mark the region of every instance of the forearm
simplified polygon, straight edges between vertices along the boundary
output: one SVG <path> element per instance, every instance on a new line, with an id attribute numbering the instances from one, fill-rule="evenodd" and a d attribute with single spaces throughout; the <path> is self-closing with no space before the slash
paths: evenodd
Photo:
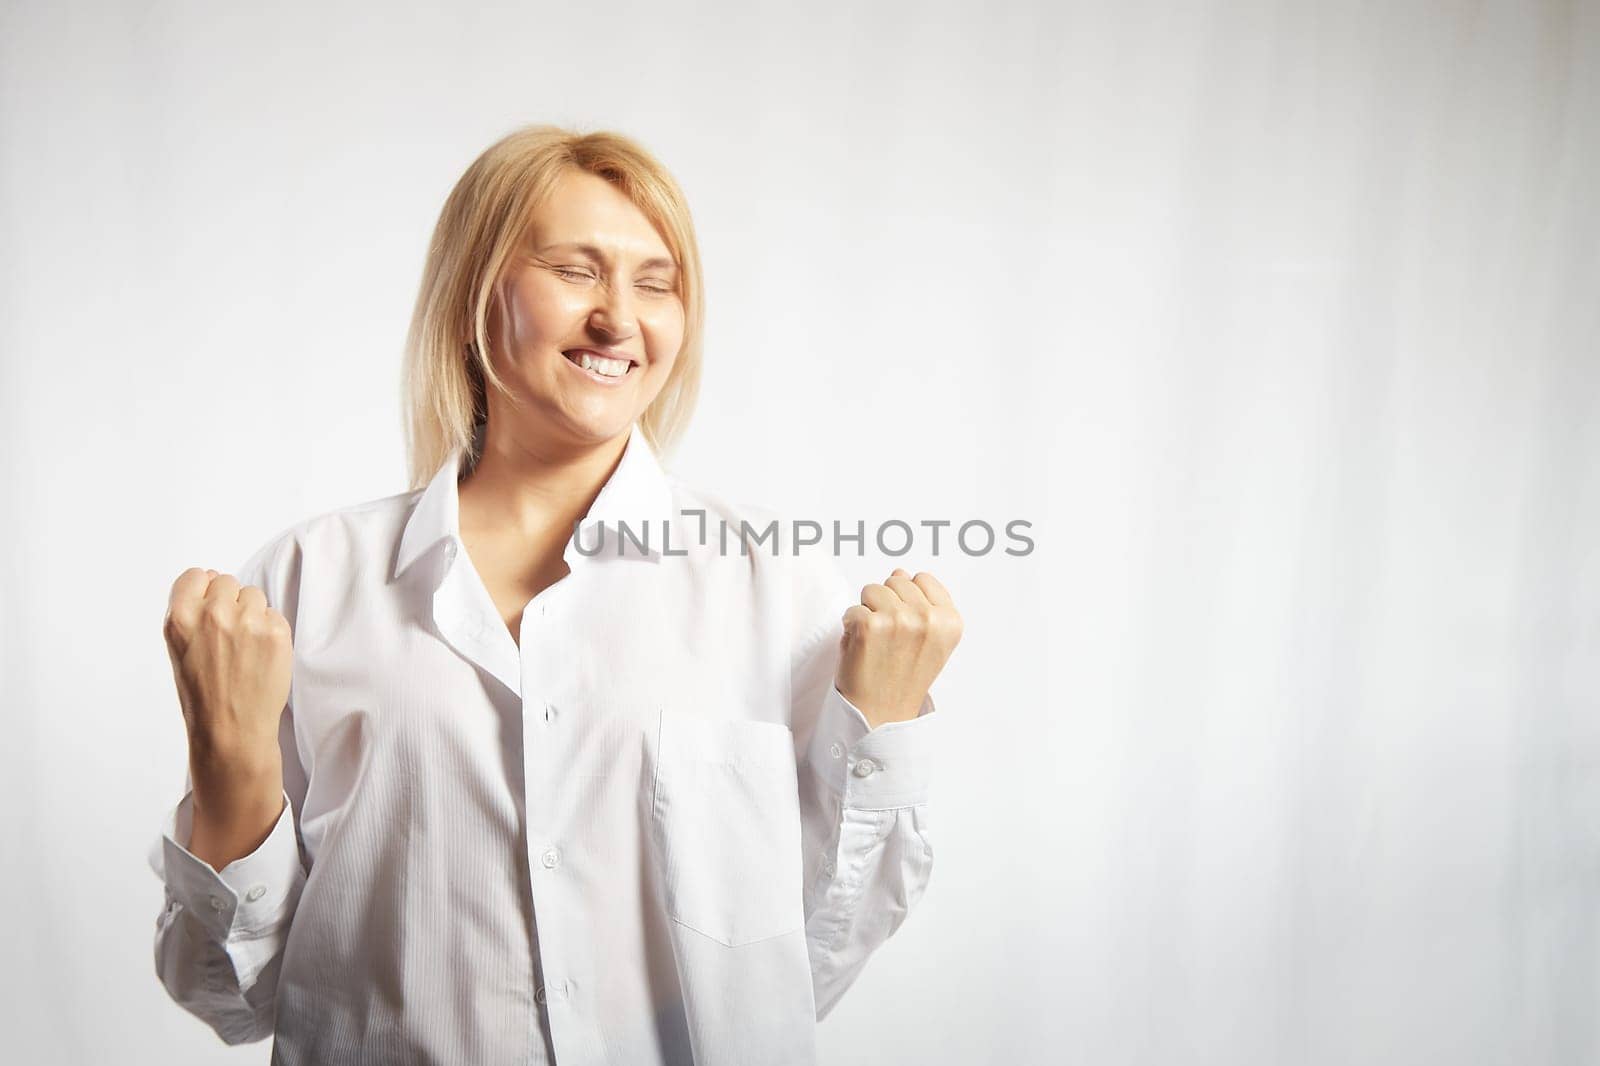
<path id="1" fill-rule="evenodd" d="M 266 839 L 284 810 L 282 759 L 275 743 L 271 751 L 260 755 L 224 757 L 200 751 L 191 751 L 190 765 L 193 817 L 192 836 L 185 847 L 197 858 L 219 871 L 235 860 L 255 852 Z"/>

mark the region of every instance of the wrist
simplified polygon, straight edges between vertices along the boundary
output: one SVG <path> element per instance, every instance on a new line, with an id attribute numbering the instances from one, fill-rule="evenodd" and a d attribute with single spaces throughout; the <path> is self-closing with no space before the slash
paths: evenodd
<path id="1" fill-rule="evenodd" d="M 202 773 L 226 773 L 232 775 L 266 774 L 282 761 L 277 732 L 246 732 L 236 729 L 213 729 L 208 727 L 191 729 L 188 734 L 189 761 L 192 769 Z"/>
<path id="2" fill-rule="evenodd" d="M 233 862 L 256 851 L 270 835 L 283 813 L 285 802 L 280 788 L 279 793 L 269 802 L 259 806 L 248 803 L 223 811 L 201 805 L 197 794 L 194 802 L 189 840 L 185 846 L 190 853 L 219 872 Z"/>
<path id="3" fill-rule="evenodd" d="M 269 752 L 242 752 L 228 756 L 191 754 L 190 773 L 196 815 L 213 820 L 231 820 L 237 816 L 252 817 L 258 815 L 260 810 L 278 803 L 283 786 L 280 754 L 275 747 Z"/>
<path id="4" fill-rule="evenodd" d="M 858 710 L 870 729 L 897 722 L 908 721 L 919 716 L 924 701 L 912 702 L 908 699 L 892 700 L 870 695 L 856 695 L 848 691 L 836 681 L 834 688 L 847 703 Z"/>

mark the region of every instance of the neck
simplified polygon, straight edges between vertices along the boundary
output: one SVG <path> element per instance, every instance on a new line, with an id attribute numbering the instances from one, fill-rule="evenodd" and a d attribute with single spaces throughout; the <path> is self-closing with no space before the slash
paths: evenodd
<path id="1" fill-rule="evenodd" d="M 534 537 L 556 528 L 570 531 L 577 519 L 587 512 L 620 460 L 628 439 L 628 430 L 595 445 L 545 440 L 523 439 L 495 433 L 493 421 L 487 430 L 481 455 L 470 475 L 458 485 L 462 536 L 481 533 Z"/>

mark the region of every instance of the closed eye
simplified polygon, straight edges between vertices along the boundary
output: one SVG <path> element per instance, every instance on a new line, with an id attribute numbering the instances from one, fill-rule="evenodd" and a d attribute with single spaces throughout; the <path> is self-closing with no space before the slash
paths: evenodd
<path id="1" fill-rule="evenodd" d="M 552 266 L 550 269 L 559 276 L 569 280 L 594 280 L 594 275 L 580 269 Z M 638 287 L 653 295 L 660 296 L 674 295 L 676 289 L 669 284 L 665 285 L 642 285 Z"/>

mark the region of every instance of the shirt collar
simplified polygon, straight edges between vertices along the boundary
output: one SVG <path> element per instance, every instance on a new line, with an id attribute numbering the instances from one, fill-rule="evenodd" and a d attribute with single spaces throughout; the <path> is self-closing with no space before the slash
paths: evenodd
<path id="1" fill-rule="evenodd" d="M 600 536 L 606 536 L 605 555 L 616 555 L 619 542 L 627 554 L 640 554 L 633 538 L 648 540 L 647 557 L 661 556 L 664 524 L 669 520 L 672 506 L 671 485 L 653 449 L 636 422 L 632 424 L 621 459 L 579 525 L 584 549 L 590 551 Z M 460 541 L 458 484 L 467 456 L 465 446 L 454 448 L 424 489 L 404 526 L 393 572 L 397 579 L 416 559 L 445 538 Z M 633 537 L 621 538 L 616 526 L 619 521 L 627 523 Z M 568 563 L 584 555 L 575 552 L 569 536 L 566 554 Z M 605 535 L 595 530 L 601 525 L 611 527 Z"/>

